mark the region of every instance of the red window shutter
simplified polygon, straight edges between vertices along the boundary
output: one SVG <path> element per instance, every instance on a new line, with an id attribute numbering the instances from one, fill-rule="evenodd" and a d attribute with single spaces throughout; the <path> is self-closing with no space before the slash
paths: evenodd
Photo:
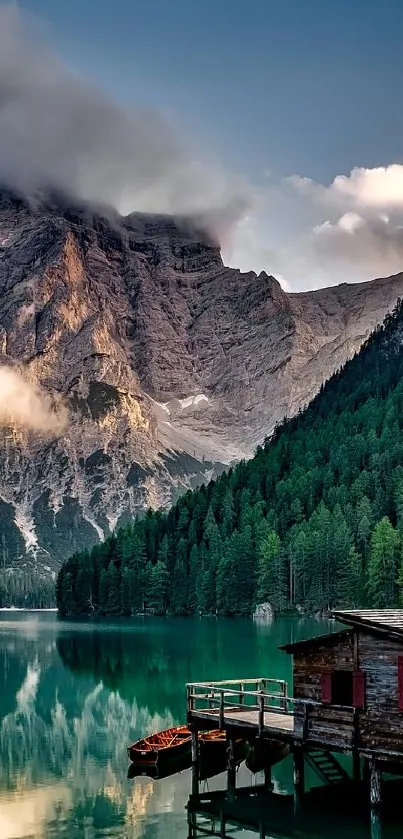
<path id="1" fill-rule="evenodd" d="M 322 703 L 331 704 L 331 672 L 322 674 L 321 679 L 321 697 Z"/>
<path id="2" fill-rule="evenodd" d="M 365 696 L 366 680 L 365 673 L 361 671 L 354 671 L 353 674 L 353 706 L 356 708 L 365 708 Z"/>
<path id="3" fill-rule="evenodd" d="M 400 711 L 403 711 L 403 656 L 398 656 L 398 706 Z"/>

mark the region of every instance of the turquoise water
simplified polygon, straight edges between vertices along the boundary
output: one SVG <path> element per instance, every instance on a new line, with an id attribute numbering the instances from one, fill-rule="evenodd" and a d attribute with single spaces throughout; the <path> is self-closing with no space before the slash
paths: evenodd
<path id="1" fill-rule="evenodd" d="M 137 619 L 96 624 L 61 622 L 54 613 L 1 613 L 0 618 L 0 839 L 99 839 L 105 837 L 124 839 L 184 839 L 191 835 L 187 821 L 186 805 L 190 791 L 190 772 L 157 781 L 144 777 L 128 780 L 126 746 L 137 737 L 185 720 L 185 682 L 263 676 L 290 679 L 290 658 L 278 650 L 279 644 L 327 631 L 335 625 L 325 621 L 279 620 L 266 627 L 247 620 Z M 287 759 L 274 770 L 275 791 L 284 793 L 292 791 L 291 761 Z M 244 766 L 238 774 L 238 785 L 254 784 L 254 778 Z M 225 776 L 219 776 L 207 782 L 210 790 L 224 788 Z M 344 825 L 345 839 L 358 835 L 352 822 Z M 333 834 L 325 823 L 316 836 L 326 839 Z M 240 830 L 230 835 L 256 836 L 256 832 Z M 285 828 L 281 838 L 291 835 Z M 300 837 L 311 836 L 302 830 Z"/>

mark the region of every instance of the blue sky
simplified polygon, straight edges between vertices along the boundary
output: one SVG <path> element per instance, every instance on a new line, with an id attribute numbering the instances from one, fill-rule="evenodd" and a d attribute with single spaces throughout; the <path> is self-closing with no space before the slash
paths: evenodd
<path id="1" fill-rule="evenodd" d="M 189 136 L 232 171 L 246 178 L 264 197 L 261 207 L 244 221 L 228 259 L 243 267 L 264 268 L 283 275 L 288 286 L 296 288 L 364 278 L 398 269 L 400 256 L 400 206 L 391 208 L 388 187 L 375 206 L 362 206 L 362 197 L 349 195 L 344 203 L 319 186 L 329 187 L 337 175 L 348 175 L 355 167 L 367 171 L 403 162 L 402 54 L 403 2 L 391 0 L 202 0 L 21 0 L 20 7 L 38 16 L 45 23 L 46 37 L 72 68 L 95 81 L 120 102 L 138 104 L 164 111 Z M 348 258 L 334 267 L 335 238 L 349 234 Z M 329 242 L 309 242 L 313 229 L 322 238 L 321 226 L 328 223 L 335 232 L 324 229 L 324 237 L 332 238 L 329 260 L 327 255 Z M 380 225 L 382 244 L 378 255 L 372 229 Z M 292 174 L 311 179 L 315 184 L 283 181 Z M 349 213 L 350 221 L 336 229 L 339 220 Z M 400 169 L 386 172 L 389 186 L 393 173 L 400 177 Z M 283 254 L 288 250 L 295 252 L 291 260 Z M 362 244 L 352 246 L 351 237 Z"/>

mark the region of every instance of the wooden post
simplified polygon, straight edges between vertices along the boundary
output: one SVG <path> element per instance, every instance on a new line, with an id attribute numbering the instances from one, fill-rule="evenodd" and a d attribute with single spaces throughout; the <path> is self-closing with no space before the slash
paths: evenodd
<path id="1" fill-rule="evenodd" d="M 234 741 L 232 737 L 227 733 L 227 797 L 231 800 L 235 799 L 236 789 L 236 764 L 234 752 Z"/>
<path id="2" fill-rule="evenodd" d="M 198 785 L 199 781 L 199 747 L 198 732 L 196 728 L 192 728 L 191 735 L 192 764 L 192 795 L 198 795 L 199 789 Z"/>
<path id="3" fill-rule="evenodd" d="M 382 799 L 381 792 L 381 772 L 378 763 L 374 757 L 372 757 L 369 762 L 370 776 L 370 799 L 371 809 L 376 810 L 380 808 Z"/>
<path id="4" fill-rule="evenodd" d="M 359 783 L 361 780 L 361 762 L 359 753 L 355 749 L 352 756 L 353 766 L 353 779 L 355 783 Z"/>
<path id="5" fill-rule="evenodd" d="M 264 714 L 265 702 L 265 698 L 264 694 L 261 694 L 259 698 L 259 704 L 258 725 L 258 729 L 259 737 L 261 737 L 263 733 L 264 723 Z"/>
<path id="6" fill-rule="evenodd" d="M 363 767 L 362 772 L 362 778 L 364 786 L 369 790 L 370 780 L 370 774 L 369 761 L 368 759 L 364 759 Z"/>
<path id="7" fill-rule="evenodd" d="M 220 730 L 224 730 L 224 691 L 225 690 L 221 689 L 220 696 L 219 720 L 219 726 Z"/>
<path id="8" fill-rule="evenodd" d="M 220 835 L 221 839 L 225 839 L 226 835 L 225 831 L 226 829 L 225 820 L 225 816 L 223 812 L 221 810 L 220 819 Z"/>
<path id="9" fill-rule="evenodd" d="M 297 799 L 301 800 L 303 798 L 305 790 L 305 777 L 304 754 L 303 747 L 295 744 L 293 753 L 294 763 L 294 786 Z"/>
<path id="10" fill-rule="evenodd" d="M 371 834 L 370 832 L 371 839 L 382 839 L 382 826 L 381 817 L 379 811 L 371 809 L 371 818 L 370 822 L 371 828 L 370 826 Z"/>
<path id="11" fill-rule="evenodd" d="M 271 767 L 272 766 L 268 765 L 264 767 L 264 782 L 265 790 L 269 793 L 272 789 L 271 768 Z"/>
<path id="12" fill-rule="evenodd" d="M 192 811 L 188 810 L 188 835 L 187 839 L 196 839 L 197 835 L 197 829 L 196 814 L 191 812 Z"/>

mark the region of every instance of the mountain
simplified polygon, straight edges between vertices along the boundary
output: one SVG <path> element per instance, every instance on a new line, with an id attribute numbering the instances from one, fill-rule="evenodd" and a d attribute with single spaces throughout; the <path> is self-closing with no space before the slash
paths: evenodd
<path id="1" fill-rule="evenodd" d="M 75 205 L 57 195 L 32 200 L 4 191 L 0 192 L 0 366 L 18 371 L 55 401 L 62 399 L 69 416 L 63 432 L 33 431 L 14 421 L 2 427 L 0 465 L 0 533 L 3 567 L 35 567 L 48 573 L 73 551 L 92 544 L 146 508 L 168 507 L 183 491 L 209 481 L 231 463 L 251 454 L 284 416 L 295 414 L 319 389 L 323 381 L 353 355 L 403 292 L 403 274 L 367 283 L 298 294 L 286 294 L 274 277 L 224 267 L 217 242 L 200 224 L 184 219 L 136 214 L 122 218 L 109 209 Z"/>
<path id="2" fill-rule="evenodd" d="M 277 610 L 317 611 L 340 607 L 391 608 L 403 603 L 403 304 L 400 300 L 395 310 L 375 332 L 359 353 L 326 383 L 308 407 L 296 417 L 284 421 L 250 461 L 243 461 L 213 482 L 181 497 L 168 513 L 152 512 L 91 550 L 73 555 L 60 569 L 57 584 L 57 603 L 62 614 L 129 614 L 146 608 L 158 613 L 193 614 L 251 615 L 258 603 L 269 603 Z"/>

